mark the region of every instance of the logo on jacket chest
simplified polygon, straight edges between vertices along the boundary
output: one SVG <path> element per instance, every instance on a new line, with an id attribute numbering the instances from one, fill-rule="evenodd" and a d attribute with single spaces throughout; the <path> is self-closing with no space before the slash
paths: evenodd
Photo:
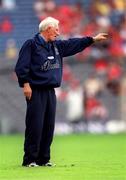
<path id="1" fill-rule="evenodd" d="M 41 69 L 42 71 L 46 71 L 54 69 L 56 69 L 60 68 L 60 65 L 59 60 L 60 62 L 59 57 L 59 53 L 57 47 L 54 45 L 55 56 L 51 54 L 47 56 L 47 60 L 42 64 Z"/>
<path id="2" fill-rule="evenodd" d="M 53 60 L 54 58 L 54 56 L 48 56 L 47 59 Z"/>
<path id="3" fill-rule="evenodd" d="M 41 67 L 42 72 L 43 71 L 47 71 L 52 69 L 56 69 L 60 68 L 60 66 L 58 62 L 57 62 L 53 64 L 52 64 L 50 60 L 46 60 L 48 61 L 45 61 L 43 65 Z"/>

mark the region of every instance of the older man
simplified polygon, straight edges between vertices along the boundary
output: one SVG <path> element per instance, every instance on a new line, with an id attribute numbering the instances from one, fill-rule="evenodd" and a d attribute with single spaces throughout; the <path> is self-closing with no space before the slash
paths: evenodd
<path id="1" fill-rule="evenodd" d="M 64 57 L 70 56 L 82 51 L 96 41 L 107 40 L 107 33 L 101 33 L 94 37 L 90 37 L 74 38 L 66 40 L 56 40 L 57 36 L 59 36 L 59 21 L 51 17 L 46 17 L 39 25 L 39 33 L 32 39 L 27 40 L 22 47 L 19 54 L 19 58 L 15 68 L 16 73 L 18 78 L 19 84 L 23 89 L 24 95 L 26 98 L 27 105 L 26 118 L 26 127 L 25 136 L 24 151 L 23 166 L 31 167 L 42 166 L 54 166 L 50 161 L 50 147 L 52 142 L 54 129 L 55 120 L 56 104 L 55 88 L 60 86 L 62 77 L 63 62 L 62 59 Z"/>

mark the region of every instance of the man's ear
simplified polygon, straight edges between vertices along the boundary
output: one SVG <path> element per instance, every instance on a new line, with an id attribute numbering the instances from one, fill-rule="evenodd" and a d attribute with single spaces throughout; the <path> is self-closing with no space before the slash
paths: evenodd
<path id="1" fill-rule="evenodd" d="M 51 26 L 48 26 L 47 28 L 47 32 L 49 32 L 51 30 Z"/>

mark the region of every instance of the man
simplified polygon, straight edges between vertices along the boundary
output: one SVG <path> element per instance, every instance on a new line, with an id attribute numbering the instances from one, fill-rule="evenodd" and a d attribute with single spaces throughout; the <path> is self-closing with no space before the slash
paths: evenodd
<path id="1" fill-rule="evenodd" d="M 15 69 L 18 79 L 20 87 L 22 87 L 27 104 L 26 119 L 26 126 L 24 147 L 24 151 L 23 166 L 34 167 L 39 165 L 42 166 L 50 166 L 54 165 L 50 161 L 50 147 L 52 142 L 53 136 L 55 119 L 56 105 L 56 99 L 55 92 L 54 88 L 59 87 L 61 83 L 63 63 L 62 60 L 63 57 L 70 56 L 82 51 L 96 41 L 107 40 L 107 33 L 101 33 L 94 37 L 77 38 L 73 38 L 68 40 L 56 40 L 57 36 L 59 36 L 59 21 L 51 17 L 46 17 L 39 25 L 39 33 L 32 39 L 27 40 L 22 47 L 19 54 L 19 58 Z"/>

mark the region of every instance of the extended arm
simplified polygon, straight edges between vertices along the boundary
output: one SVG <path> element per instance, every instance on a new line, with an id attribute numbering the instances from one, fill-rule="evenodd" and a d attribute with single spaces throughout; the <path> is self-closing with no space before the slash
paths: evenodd
<path id="1" fill-rule="evenodd" d="M 108 34 L 104 33 L 100 33 L 94 37 L 89 37 L 77 38 L 73 38 L 66 40 L 62 40 L 56 41 L 57 45 L 57 46 L 59 49 L 59 51 L 62 57 L 65 57 L 73 55 L 82 51 L 86 48 L 90 46 L 92 44 L 96 42 L 106 40 L 108 36 Z"/>

